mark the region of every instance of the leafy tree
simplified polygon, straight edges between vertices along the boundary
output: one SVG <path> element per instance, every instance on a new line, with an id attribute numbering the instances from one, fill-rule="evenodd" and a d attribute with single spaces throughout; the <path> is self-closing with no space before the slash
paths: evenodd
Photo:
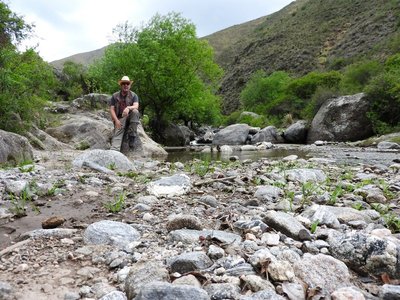
<path id="1" fill-rule="evenodd" d="M 2 1 L 0 1 L 0 47 L 10 46 L 14 43 L 18 43 L 28 36 L 32 30 L 32 25 L 28 24 L 20 17 L 11 11 L 7 5 Z"/>
<path id="2" fill-rule="evenodd" d="M 89 88 L 87 84 L 87 71 L 85 67 L 81 64 L 70 61 L 66 61 L 63 65 L 62 73 L 60 76 L 60 83 L 61 81 L 60 89 L 58 93 L 60 95 L 66 100 L 73 100 L 89 92 Z"/>
<path id="3" fill-rule="evenodd" d="M 89 72 L 91 78 L 106 92 L 113 92 L 117 88 L 115 82 L 123 75 L 128 75 L 134 80 L 133 89 L 138 93 L 141 100 L 140 109 L 149 115 L 153 133 L 161 132 L 166 122 L 185 122 L 192 121 L 209 124 L 218 119 L 219 113 L 219 99 L 215 95 L 217 84 L 222 75 L 222 70 L 213 62 L 213 51 L 206 41 L 197 39 L 195 27 L 193 24 L 176 13 L 170 13 L 165 16 L 155 15 L 148 24 L 139 29 L 131 28 L 127 23 L 120 25 L 114 30 L 118 35 L 117 41 L 107 49 L 103 58 L 90 67 Z M 159 141 L 159 137 L 153 136 Z"/>
<path id="4" fill-rule="evenodd" d="M 0 63 L 3 67 L 0 70 L 0 128 L 7 131 L 23 133 L 33 123 L 40 125 L 44 123 L 43 115 L 43 109 L 46 100 L 50 100 L 54 96 L 51 91 L 55 87 L 57 83 L 51 67 L 32 49 L 30 49 L 21 54 L 14 51 L 10 48 L 0 49 Z"/>
<path id="5" fill-rule="evenodd" d="M 311 72 L 299 78 L 292 80 L 289 84 L 287 88 L 285 99 L 281 104 L 280 109 L 281 113 L 292 113 L 294 117 L 308 118 L 312 118 L 322 104 L 326 99 L 327 95 L 333 94 L 337 94 L 342 77 L 341 73 L 337 71 L 331 71 L 327 72 Z M 325 90 L 328 92 L 321 92 Z"/>
<path id="6" fill-rule="evenodd" d="M 400 54 L 396 54 L 388 58 L 386 62 L 385 61 L 384 71 L 380 73 L 371 80 L 365 89 L 366 93 L 371 105 L 371 109 L 368 114 L 373 124 L 374 130 L 377 134 L 382 134 L 390 132 L 396 129 L 398 130 L 400 126 L 400 80 L 399 82 L 400 74 Z"/>
<path id="7" fill-rule="evenodd" d="M 253 75 L 242 91 L 240 96 L 242 105 L 245 110 L 249 110 L 261 114 L 265 114 L 278 104 L 285 94 L 287 86 L 291 80 L 290 76 L 286 73 L 282 71 L 273 72 L 270 76 L 266 76 L 264 71 L 260 70 Z"/>
<path id="8" fill-rule="evenodd" d="M 342 78 L 342 76 L 339 72 L 335 71 L 328 72 L 311 72 L 302 77 L 294 80 L 289 84 L 288 88 L 288 92 L 298 98 L 304 101 L 311 99 L 318 87 L 333 88 L 338 88 L 340 82 Z"/>
<path id="9" fill-rule="evenodd" d="M 7 5 L 0 1 L 0 17 L 1 17 L 0 30 L 0 128 L 7 131 L 22 132 L 25 130 L 33 123 L 40 125 L 44 103 L 53 96 L 51 92 L 52 88 L 57 84 L 51 67 L 45 62 L 41 58 L 34 49 L 29 49 L 22 53 L 18 52 L 13 42 L 17 43 L 27 36 L 32 27 L 28 25 L 20 18 L 10 11 Z"/>
<path id="10" fill-rule="evenodd" d="M 382 71 L 382 66 L 379 62 L 371 60 L 366 61 L 361 61 L 350 65 L 346 67 L 345 72 L 344 70 L 343 78 L 340 85 L 341 91 L 346 94 L 358 93 L 363 91 L 364 87 L 369 83 L 370 79 L 377 75 L 378 73 Z"/>

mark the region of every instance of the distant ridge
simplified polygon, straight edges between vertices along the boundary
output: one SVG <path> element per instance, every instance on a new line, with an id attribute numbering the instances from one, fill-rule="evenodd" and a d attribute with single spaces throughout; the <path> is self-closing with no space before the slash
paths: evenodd
<path id="1" fill-rule="evenodd" d="M 60 69 L 61 70 L 63 68 L 63 64 L 67 61 L 72 61 L 72 62 L 81 64 L 85 66 L 89 65 L 97 59 L 101 58 L 104 54 L 107 47 L 108 46 L 106 46 L 99 49 L 87 52 L 80 53 L 58 60 L 56 60 L 49 63 L 54 66 L 56 69 Z"/>

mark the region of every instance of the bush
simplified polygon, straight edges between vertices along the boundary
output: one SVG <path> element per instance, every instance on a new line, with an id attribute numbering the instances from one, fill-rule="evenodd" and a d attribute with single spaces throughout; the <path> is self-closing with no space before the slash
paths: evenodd
<path id="1" fill-rule="evenodd" d="M 400 127 L 400 84 L 399 80 L 400 76 L 400 54 L 393 55 L 386 60 L 384 71 L 372 79 L 371 79 L 369 84 L 366 86 L 365 91 L 370 102 L 371 108 L 368 114 L 372 122 L 375 133 L 382 134 L 390 132 Z"/>
<path id="2" fill-rule="evenodd" d="M 364 61 L 358 62 L 347 66 L 345 70 L 343 75 L 343 79 L 341 82 L 340 87 L 341 91 L 345 94 L 353 94 L 357 93 L 362 92 L 371 79 L 382 71 L 382 66 L 379 62 L 375 61 Z"/>
<path id="3" fill-rule="evenodd" d="M 266 124 L 264 124 L 265 120 L 264 117 L 260 116 L 256 117 L 257 116 L 245 115 L 242 114 L 239 118 L 236 123 L 242 123 L 250 125 L 249 126 L 258 127 L 262 127 Z"/>
<path id="4" fill-rule="evenodd" d="M 277 105 L 281 100 L 285 94 L 285 90 L 291 79 L 288 74 L 282 71 L 274 72 L 270 76 L 266 76 L 265 72 L 259 69 L 252 77 L 241 92 L 240 97 L 243 108 L 260 114 L 268 113 L 270 109 Z"/>
<path id="5" fill-rule="evenodd" d="M 400 124 L 400 100 L 399 96 L 400 94 L 399 75 L 388 73 L 384 73 L 373 79 L 366 89 L 366 93 L 371 105 L 371 108 L 367 116 L 372 120 L 374 131 L 377 134 L 383 134 L 391 132 L 394 128 L 398 128 Z"/>
<path id="6" fill-rule="evenodd" d="M 338 72 L 334 71 L 324 73 L 316 72 L 311 72 L 304 76 L 294 80 L 289 84 L 288 88 L 288 92 L 296 97 L 305 101 L 311 99 L 318 87 L 323 87 L 333 89 L 338 88 L 340 82 L 343 76 Z"/>
<path id="7" fill-rule="evenodd" d="M 54 98 L 53 90 L 57 83 L 51 67 L 45 62 L 41 58 L 34 50 L 30 49 L 21 54 L 17 52 L 11 47 L 0 48 L 0 65 L 3 66 L 0 70 L 0 88 L 1 92 L 0 97 L 0 129 L 17 133 L 21 133 L 28 129 L 33 124 L 39 125 L 44 122 L 44 107 L 47 101 Z"/>
<path id="8" fill-rule="evenodd" d="M 338 96 L 339 94 L 340 93 L 336 90 L 323 87 L 318 87 L 314 93 L 311 99 L 308 103 L 304 109 L 301 114 L 302 118 L 308 119 L 311 120 L 316 114 L 323 104 L 328 100 Z"/>

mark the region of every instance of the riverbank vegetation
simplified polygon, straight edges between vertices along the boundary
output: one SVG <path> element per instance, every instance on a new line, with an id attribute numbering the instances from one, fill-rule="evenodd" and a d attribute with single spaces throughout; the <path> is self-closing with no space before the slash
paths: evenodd
<path id="1" fill-rule="evenodd" d="M 387 55 L 381 59 L 369 59 L 364 56 L 351 60 L 338 58 L 322 70 L 315 70 L 301 76 L 295 76 L 288 71 L 276 70 L 270 74 L 262 70 L 255 71 L 240 93 L 240 108 L 229 115 L 222 115 L 219 85 L 224 71 L 214 62 L 213 50 L 206 40 L 197 38 L 195 25 L 177 13 L 170 13 L 165 16 L 157 15 L 141 28 L 135 28 L 125 22 L 114 29 L 115 39 L 106 51 L 104 57 L 87 67 L 70 61 L 65 63 L 63 70 L 57 71 L 42 59 L 35 49 L 27 49 L 22 52 L 17 49 L 18 44 L 33 32 L 33 27 L 9 9 L 4 2 L 0 1 L 0 13 L 2 21 L 0 25 L 0 129 L 16 132 L 23 132 L 33 124 L 43 128 L 48 124 L 45 107 L 52 101 L 71 101 L 89 92 L 112 93 L 118 89 L 117 80 L 123 75 L 129 75 L 134 81 L 133 89 L 140 95 L 142 113 L 149 118 L 149 126 L 154 138 L 170 122 L 192 126 L 208 124 L 216 126 L 242 122 L 261 127 L 270 125 L 285 126 L 297 119 L 311 120 L 321 106 L 327 99 L 337 96 L 365 92 L 370 102 L 369 116 L 378 135 L 400 130 L 400 53 L 400 35 L 391 39 L 392 55 Z M 260 117 L 242 116 L 243 110 L 257 113 Z"/>

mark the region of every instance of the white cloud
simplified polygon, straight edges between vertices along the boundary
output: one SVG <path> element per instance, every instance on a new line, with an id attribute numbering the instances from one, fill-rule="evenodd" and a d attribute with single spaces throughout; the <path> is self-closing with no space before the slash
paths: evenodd
<path id="1" fill-rule="evenodd" d="M 42 57 L 48 61 L 59 59 L 78 53 L 90 51 L 103 47 L 109 43 L 113 28 L 117 25 L 126 21 L 135 26 L 140 26 L 150 20 L 156 13 L 165 14 L 172 11 L 179 12 L 184 17 L 192 21 L 196 26 L 198 36 L 204 36 L 228 27 L 267 15 L 282 8 L 291 2 L 290 0 L 205 0 L 201 1 L 177 0 L 122 0 L 118 1 L 104 0 L 11 0 L 9 6 L 11 10 L 21 16 L 29 23 L 34 23 L 36 36 L 29 41 L 24 42 L 23 46 L 30 46 L 39 45 L 37 49 Z"/>

